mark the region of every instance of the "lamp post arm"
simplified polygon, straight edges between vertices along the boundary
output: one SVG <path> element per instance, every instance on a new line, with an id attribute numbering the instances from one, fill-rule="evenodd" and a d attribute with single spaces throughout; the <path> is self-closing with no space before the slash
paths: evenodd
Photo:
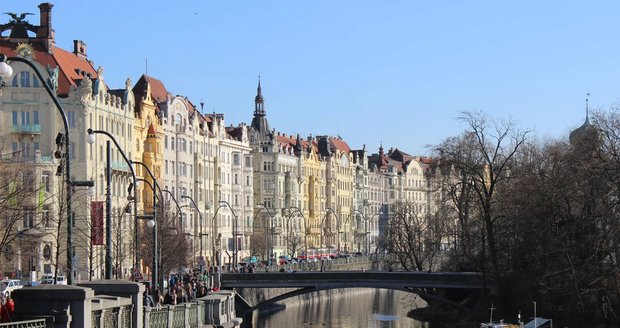
<path id="1" fill-rule="evenodd" d="M 159 189 L 159 185 L 157 185 L 157 188 L 161 191 L 159 192 L 163 194 L 165 192 L 169 194 L 172 200 L 175 204 L 178 210 L 180 207 L 180 206 L 172 193 L 172 192 L 166 189 L 163 189 L 163 191 L 160 187 Z"/>
<path id="2" fill-rule="evenodd" d="M 139 237 L 139 233 L 137 228 L 138 224 L 137 195 L 137 179 L 135 171 L 132 165 L 131 166 L 132 161 L 128 159 L 126 155 L 118 143 L 114 136 L 106 131 L 100 130 L 94 130 L 90 128 L 86 131 L 90 134 L 101 134 L 105 135 L 111 139 L 121 154 L 121 155 L 127 164 L 130 170 L 132 177 L 134 187 L 133 190 L 133 199 L 134 201 L 133 212 L 135 224 L 135 228 L 134 243 L 135 243 L 134 256 L 135 259 L 133 277 L 138 272 L 139 268 L 138 243 Z"/>
<path id="3" fill-rule="evenodd" d="M 72 286 L 73 282 L 73 239 L 72 234 L 73 222 L 73 218 L 71 206 L 72 194 L 72 189 L 70 167 L 70 134 L 68 121 L 66 113 L 55 94 L 46 81 L 38 68 L 30 60 L 20 57 L 8 57 L 7 61 L 14 61 L 23 63 L 27 65 L 33 70 L 48 94 L 54 103 L 62 119 L 65 132 L 65 161 L 66 159 L 65 177 L 67 192 L 66 203 L 67 215 L 67 267 L 70 271 L 67 278 L 67 283 Z"/>

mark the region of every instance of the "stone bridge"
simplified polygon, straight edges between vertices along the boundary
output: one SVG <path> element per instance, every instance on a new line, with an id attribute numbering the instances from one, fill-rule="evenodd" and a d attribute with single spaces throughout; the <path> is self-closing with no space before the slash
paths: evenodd
<path id="1" fill-rule="evenodd" d="M 481 273 L 464 273 L 448 272 L 436 273 L 418 272 L 352 271 L 336 271 L 334 272 L 297 272 L 291 273 L 283 272 L 262 272 L 250 274 L 229 273 L 221 275 L 221 288 L 226 289 L 235 289 L 238 293 L 237 305 L 239 312 L 246 314 L 254 310 L 288 298 L 323 290 L 347 288 L 375 288 L 399 290 L 418 294 L 423 297 L 432 298 L 452 304 L 454 302 L 436 297 L 433 293 L 427 292 L 436 289 L 459 289 L 471 291 L 477 291 L 483 288 L 482 277 Z"/>

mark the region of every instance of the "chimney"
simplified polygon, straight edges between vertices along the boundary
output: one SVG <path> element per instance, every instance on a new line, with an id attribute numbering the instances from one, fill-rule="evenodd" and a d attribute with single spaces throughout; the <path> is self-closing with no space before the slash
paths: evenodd
<path id="1" fill-rule="evenodd" d="M 79 58 L 86 59 L 87 57 L 87 44 L 80 40 L 73 40 L 74 44 L 74 48 L 73 53 L 76 54 Z"/>
<path id="2" fill-rule="evenodd" d="M 40 10 L 40 25 L 37 31 L 36 38 L 47 40 L 47 49 L 49 52 L 54 44 L 54 31 L 52 27 L 52 17 L 51 12 L 54 4 L 48 3 L 42 3 L 38 6 Z"/>

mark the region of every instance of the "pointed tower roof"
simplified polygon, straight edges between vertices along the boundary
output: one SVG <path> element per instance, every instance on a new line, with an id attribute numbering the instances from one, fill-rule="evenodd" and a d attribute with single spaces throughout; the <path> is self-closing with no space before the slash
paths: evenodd
<path id="1" fill-rule="evenodd" d="M 264 107 L 264 99 L 262 93 L 260 75 L 258 81 L 257 94 L 255 100 L 255 105 L 254 116 L 251 123 L 251 128 L 258 132 L 260 135 L 267 136 L 271 136 L 271 131 L 266 117 L 266 113 Z"/>
<path id="2" fill-rule="evenodd" d="M 572 131 L 569 135 L 569 140 L 572 145 L 582 147 L 587 146 L 591 147 L 598 144 L 599 134 L 597 127 L 590 123 L 589 118 L 589 100 L 590 99 L 586 98 L 586 117 L 584 123 L 578 128 Z M 587 96 L 591 95 L 588 92 Z"/>
<path id="3" fill-rule="evenodd" d="M 147 138 L 156 137 L 156 130 L 152 122 L 149 126 L 147 133 Z"/>

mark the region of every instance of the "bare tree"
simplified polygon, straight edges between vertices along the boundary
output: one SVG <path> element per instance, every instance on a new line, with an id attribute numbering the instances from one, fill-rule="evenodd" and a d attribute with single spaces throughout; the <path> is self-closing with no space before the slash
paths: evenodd
<path id="1" fill-rule="evenodd" d="M 0 260 L 0 271 L 13 271 L 17 267 L 13 265 L 18 255 L 29 258 L 29 270 L 39 256 L 37 247 L 45 233 L 44 221 L 38 219 L 48 199 L 44 187 L 36 183 L 37 166 L 28 159 L 22 158 L 20 152 L 8 151 L 3 142 L 0 142 Z"/>
<path id="2" fill-rule="evenodd" d="M 484 232 L 481 252 L 484 263 L 483 273 L 489 270 L 499 288 L 498 292 L 501 300 L 501 279 L 495 227 L 496 222 L 504 216 L 496 210 L 496 194 L 509 176 L 508 172 L 515 156 L 526 140 L 528 132 L 518 130 L 513 122 L 489 120 L 482 112 L 465 112 L 458 118 L 467 124 L 467 130 L 461 137 L 448 139 L 435 149 L 441 159 L 450 163 L 453 167 L 457 176 L 455 188 L 461 188 L 461 195 L 466 195 L 471 191 L 477 199 L 475 203 L 470 203 L 470 198 L 466 198 L 468 207 L 459 209 L 469 216 L 473 215 L 482 223 Z"/>
<path id="3" fill-rule="evenodd" d="M 391 254 L 396 256 L 400 265 L 407 271 L 426 271 L 430 272 L 438 267 L 437 261 L 440 259 L 441 251 L 441 245 L 448 233 L 449 222 L 446 216 L 440 215 L 428 215 L 419 210 L 413 203 L 405 202 L 396 204 L 392 215 L 390 218 L 390 223 L 388 235 L 388 249 Z"/>

